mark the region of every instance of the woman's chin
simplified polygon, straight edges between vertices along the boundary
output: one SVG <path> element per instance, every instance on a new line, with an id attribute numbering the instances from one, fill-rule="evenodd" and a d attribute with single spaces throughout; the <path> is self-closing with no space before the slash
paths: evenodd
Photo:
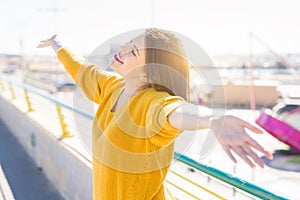
<path id="1" fill-rule="evenodd" d="M 119 69 L 122 65 L 123 64 L 116 62 L 114 62 L 110 65 L 112 69 L 113 68 L 115 70 Z"/>
<path id="2" fill-rule="evenodd" d="M 114 63 L 110 65 L 113 70 L 117 73 L 121 75 L 121 70 L 122 64 Z"/>

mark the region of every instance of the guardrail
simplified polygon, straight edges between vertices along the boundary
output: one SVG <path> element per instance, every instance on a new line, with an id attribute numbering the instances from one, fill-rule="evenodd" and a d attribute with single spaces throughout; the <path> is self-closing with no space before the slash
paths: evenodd
<path id="1" fill-rule="evenodd" d="M 207 176 L 213 177 L 218 180 L 222 182 L 230 188 L 230 187 L 235 191 L 241 190 L 250 198 L 254 198 L 278 200 L 284 200 L 288 198 L 286 198 L 275 194 L 247 181 L 241 179 L 231 174 L 222 171 L 212 167 L 200 163 L 184 155 L 174 152 L 174 159 L 176 159 L 190 168 L 196 169 L 203 173 L 207 174 Z M 81 115 L 82 116 L 92 120 L 93 116 L 55 99 L 55 98 L 33 87 L 11 79 L 5 76 L 0 75 L 0 89 L 1 93 L 4 91 L 10 92 L 11 98 L 13 100 L 17 99 L 16 93 L 14 87 L 17 87 L 24 91 L 24 96 L 27 107 L 27 112 L 34 112 L 35 110 L 30 97 L 29 94 L 34 94 L 38 96 L 51 102 L 56 105 L 56 109 L 62 133 L 59 139 L 62 139 L 68 137 L 73 137 L 73 134 L 69 132 L 67 128 L 69 124 L 65 121 L 65 117 L 63 114 L 62 109 L 66 109 Z M 202 185 L 190 180 L 183 175 L 172 170 L 171 169 L 170 173 L 181 179 L 190 183 L 197 187 L 198 189 L 210 194 L 216 199 L 227 199 L 218 193 L 218 191 L 213 191 Z M 188 196 L 193 199 L 200 199 L 198 196 L 192 193 L 185 188 L 171 181 L 167 180 L 167 183 L 184 193 Z M 6 84 L 2 83 L 3 80 Z"/>
<path id="2" fill-rule="evenodd" d="M 175 152 L 174 155 L 175 159 L 176 159 L 185 164 L 189 166 L 207 174 L 234 187 L 238 188 L 254 196 L 262 199 L 279 200 L 287 200 L 287 198 L 279 196 L 260 187 L 230 174 L 224 172 L 215 168 L 205 165 L 201 164 L 194 160 L 184 155 L 179 154 Z"/>

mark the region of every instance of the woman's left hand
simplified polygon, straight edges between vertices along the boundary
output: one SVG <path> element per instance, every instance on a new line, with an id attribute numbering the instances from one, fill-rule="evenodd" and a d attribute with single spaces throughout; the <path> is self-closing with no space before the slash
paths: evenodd
<path id="1" fill-rule="evenodd" d="M 37 46 L 37 48 L 44 48 L 50 46 L 52 46 L 53 50 L 57 53 L 60 48 L 63 47 L 63 46 L 60 40 L 59 40 L 57 35 L 53 35 L 53 36 L 44 40 L 40 41 L 40 42 Z"/>
<path id="2" fill-rule="evenodd" d="M 273 158 L 272 154 L 264 149 L 257 141 L 252 138 L 247 134 L 245 128 L 255 133 L 260 134 L 264 132 L 245 121 L 239 118 L 232 116 L 228 115 L 217 119 L 212 119 L 211 122 L 210 127 L 216 136 L 218 140 L 223 149 L 233 162 L 237 162 L 235 157 L 233 156 L 232 152 L 234 152 L 241 158 L 251 167 L 255 167 L 256 162 L 260 167 L 264 168 L 264 163 L 263 161 L 254 150 L 255 149 L 261 152 L 269 159 Z"/>

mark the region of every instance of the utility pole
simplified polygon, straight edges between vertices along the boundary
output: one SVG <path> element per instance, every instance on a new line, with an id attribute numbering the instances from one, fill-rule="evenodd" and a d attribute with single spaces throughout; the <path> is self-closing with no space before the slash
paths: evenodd
<path id="1" fill-rule="evenodd" d="M 254 76 L 254 66 L 252 45 L 252 41 L 251 37 L 252 33 L 250 31 L 249 33 L 249 66 L 251 71 L 250 74 L 251 74 L 250 81 L 250 105 L 252 110 L 255 111 L 256 109 L 256 96 Z"/>
<path id="2" fill-rule="evenodd" d="M 52 19 L 53 17 L 53 33 L 56 33 L 57 31 L 57 14 L 61 12 L 62 12 L 62 10 L 58 8 L 57 1 L 58 0 L 52 0 L 52 7 L 48 8 L 41 8 L 37 9 L 37 12 L 51 13 L 53 14 Z"/>
<path id="3" fill-rule="evenodd" d="M 151 15 L 150 13 L 151 17 L 151 27 L 154 27 L 156 23 L 155 18 L 156 4 L 156 0 L 151 0 Z"/>

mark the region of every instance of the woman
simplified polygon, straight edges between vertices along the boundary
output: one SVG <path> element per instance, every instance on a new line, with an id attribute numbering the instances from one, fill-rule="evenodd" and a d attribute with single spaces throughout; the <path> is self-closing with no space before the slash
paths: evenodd
<path id="1" fill-rule="evenodd" d="M 99 104 L 93 126 L 93 196 L 94 200 L 121 199 L 175 199 L 164 186 L 164 181 L 170 165 L 174 149 L 173 142 L 177 135 L 184 130 L 194 130 L 210 127 L 217 136 L 219 142 L 229 157 L 235 162 L 237 161 L 232 154 L 232 150 L 253 168 L 255 162 L 263 168 L 263 161 L 253 150 L 253 148 L 265 154 L 269 159 L 273 156 L 265 150 L 245 132 L 245 128 L 257 133 L 262 133 L 259 129 L 240 119 L 233 116 L 224 116 L 217 118 L 210 116 L 202 116 L 197 113 L 190 113 L 186 108 L 191 105 L 188 101 L 189 65 L 185 58 L 181 41 L 175 36 L 167 31 L 151 28 L 128 43 L 120 47 L 120 52 L 114 56 L 114 61 L 111 66 L 120 76 L 112 75 L 99 70 L 96 66 L 85 64 L 83 58 L 62 45 L 55 36 L 41 42 L 38 47 L 52 46 L 68 72 L 82 89 L 88 98 Z"/>

